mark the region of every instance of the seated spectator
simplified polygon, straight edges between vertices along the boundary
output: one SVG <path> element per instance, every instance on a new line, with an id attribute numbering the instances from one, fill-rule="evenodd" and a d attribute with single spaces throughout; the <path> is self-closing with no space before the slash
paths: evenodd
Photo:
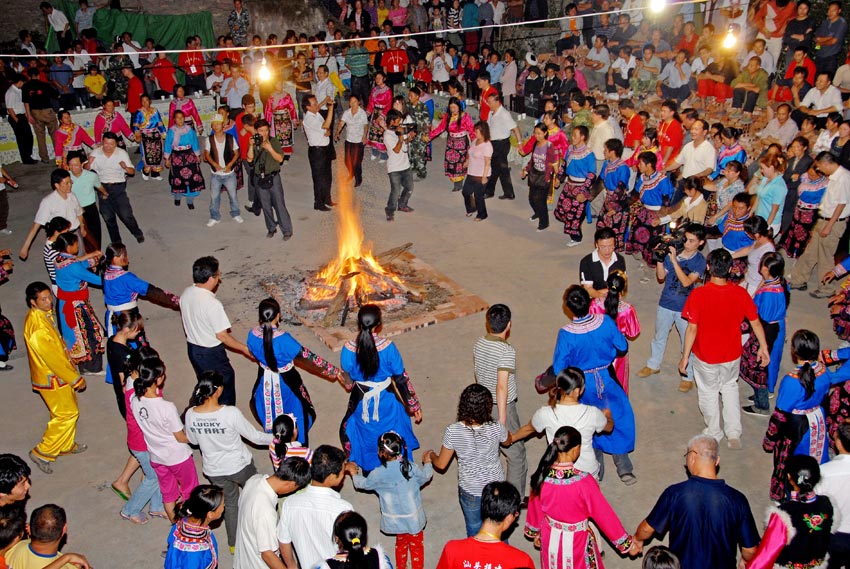
<path id="1" fill-rule="evenodd" d="M 628 96 L 630 81 L 636 67 L 637 60 L 632 54 L 632 48 L 629 46 L 620 46 L 617 59 L 611 65 L 609 69 L 606 90 L 609 99 L 614 100 L 618 100 Z"/>
<path id="2" fill-rule="evenodd" d="M 30 516 L 29 529 L 30 538 L 21 540 L 5 553 L 5 562 L 11 568 L 34 569 L 43 569 L 47 567 L 66 569 L 89 568 L 88 562 L 83 556 L 73 553 L 63 554 L 59 553 L 59 549 L 67 534 L 67 517 L 64 509 L 54 504 L 47 504 L 34 510 Z"/>
<path id="3" fill-rule="evenodd" d="M 798 133 L 798 128 L 795 122 L 790 120 L 791 106 L 787 103 L 782 103 L 776 110 L 776 115 L 767 124 L 763 129 L 756 133 L 756 137 L 765 145 L 775 143 L 779 144 L 783 147 L 787 147 Z"/>
<path id="4" fill-rule="evenodd" d="M 743 110 L 745 117 L 750 117 L 757 104 L 762 109 L 766 104 L 769 78 L 767 73 L 761 66 L 761 59 L 755 56 L 750 58 L 746 66 L 731 83 L 733 94 L 732 108 Z"/>
<path id="5" fill-rule="evenodd" d="M 823 151 L 828 151 L 831 149 L 833 142 L 838 136 L 838 131 L 839 127 L 843 122 L 841 115 L 837 112 L 831 112 L 827 117 L 825 127 L 818 136 L 811 152 L 816 155 Z"/>
<path id="6" fill-rule="evenodd" d="M 561 81 L 557 74 L 560 70 L 560 67 L 554 63 L 547 63 L 545 70 L 545 77 L 543 80 L 540 93 L 543 99 L 552 99 L 557 101 L 558 94 L 561 89 Z"/>
<path id="7" fill-rule="evenodd" d="M 565 52 L 572 54 L 581 43 L 582 27 L 583 18 L 576 18 L 577 14 L 577 7 L 575 3 L 571 2 L 564 7 L 564 15 L 570 17 L 567 19 L 560 20 L 561 29 L 564 35 L 556 42 L 555 46 L 557 54 L 562 54 Z"/>
<path id="8" fill-rule="evenodd" d="M 708 66 L 715 61 L 711 55 L 711 48 L 707 46 L 701 46 L 698 50 L 698 55 L 694 57 L 690 64 L 691 68 L 691 78 L 688 85 L 695 94 L 698 87 L 697 81 L 697 77 L 705 71 Z"/>
<path id="9" fill-rule="evenodd" d="M 106 97 L 107 89 L 107 82 L 105 78 L 99 71 L 97 65 L 89 65 L 87 74 L 84 80 L 84 86 L 88 95 L 90 104 L 92 108 L 98 108 L 102 106 Z"/>
<path id="10" fill-rule="evenodd" d="M 703 99 L 714 98 L 718 103 L 722 103 L 733 96 L 733 91 L 729 84 L 738 74 L 738 67 L 732 55 L 724 54 L 720 59 L 709 64 L 706 68 L 698 77 L 698 97 Z"/>
<path id="11" fill-rule="evenodd" d="M 761 68 L 765 70 L 768 75 L 773 75 L 776 70 L 776 65 L 774 56 L 768 51 L 766 49 L 767 45 L 765 40 L 762 38 L 757 38 L 753 43 L 752 49 L 743 57 L 742 62 L 744 66 L 754 57 L 759 57 L 761 64 Z"/>
<path id="12" fill-rule="evenodd" d="M 624 45 L 628 45 L 637 31 L 637 28 L 631 24 L 631 15 L 627 13 L 619 13 L 617 28 L 611 37 L 608 44 L 610 48 L 618 48 Z"/>
<path id="13" fill-rule="evenodd" d="M 818 73 L 814 88 L 808 91 L 791 116 L 799 126 L 806 115 L 817 117 L 819 126 L 823 127 L 829 114 L 842 111 L 843 103 L 840 92 L 837 87 L 833 86 L 830 81 L 830 75 L 826 73 Z"/>
<path id="14" fill-rule="evenodd" d="M 687 59 L 689 59 L 695 55 L 697 51 L 697 44 L 699 37 L 696 33 L 696 29 L 694 24 L 691 20 L 684 23 L 684 32 L 677 43 L 674 47 L 677 50 L 685 50 L 688 54 Z"/>
<path id="15" fill-rule="evenodd" d="M 658 78 L 656 86 L 656 92 L 657 96 L 666 99 L 674 99 L 681 105 L 690 95 L 690 88 L 689 83 L 691 75 L 691 70 L 690 66 L 687 62 L 688 54 L 686 50 L 679 50 L 676 54 L 674 60 L 666 64 Z"/>
<path id="16" fill-rule="evenodd" d="M 607 76 L 610 65 L 610 56 L 607 48 L 608 38 L 605 36 L 595 36 L 593 48 L 588 53 L 584 61 L 584 72 L 589 87 L 603 88 L 606 84 Z"/>
<path id="17" fill-rule="evenodd" d="M 816 69 L 813 61 L 808 56 L 806 47 L 799 44 L 793 53 L 793 59 L 788 63 L 784 78 L 776 78 L 774 87 L 770 91 L 768 95 L 769 100 L 780 102 L 788 102 L 792 100 L 792 95 L 790 89 L 792 84 L 795 71 L 801 67 L 807 70 L 804 79 L 811 80 L 816 76 Z"/>
<path id="18" fill-rule="evenodd" d="M 839 89 L 843 100 L 847 101 L 850 97 L 850 52 L 844 64 L 837 69 L 833 79 L 833 86 Z"/>
<path id="19" fill-rule="evenodd" d="M 662 68 L 662 64 L 661 60 L 655 53 L 655 48 L 650 44 L 643 47 L 643 59 L 637 62 L 634 74 L 630 81 L 630 85 L 634 96 L 647 96 L 657 84 Z"/>

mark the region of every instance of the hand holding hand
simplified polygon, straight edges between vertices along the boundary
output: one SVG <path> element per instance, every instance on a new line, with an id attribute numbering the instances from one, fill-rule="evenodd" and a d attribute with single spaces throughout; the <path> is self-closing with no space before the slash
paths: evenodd
<path id="1" fill-rule="evenodd" d="M 835 280 L 836 276 L 834 272 L 835 271 L 829 270 L 823 277 L 821 281 L 822 284 L 826 284 Z"/>
<path id="2" fill-rule="evenodd" d="M 421 409 L 418 409 L 418 410 L 414 412 L 413 417 L 416 424 L 420 424 L 422 422 L 423 416 Z"/>

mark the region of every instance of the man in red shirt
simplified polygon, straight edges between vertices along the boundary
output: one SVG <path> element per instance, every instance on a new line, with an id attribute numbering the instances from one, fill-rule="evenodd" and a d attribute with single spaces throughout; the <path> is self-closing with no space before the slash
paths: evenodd
<path id="1" fill-rule="evenodd" d="M 205 62 L 202 52 L 197 51 L 197 42 L 195 37 L 189 37 L 186 41 L 186 49 L 190 51 L 181 52 L 178 59 L 178 67 L 185 73 L 185 88 L 187 95 L 192 95 L 195 91 L 204 91 L 206 86 L 205 77 Z"/>
<path id="2" fill-rule="evenodd" d="M 156 61 L 152 64 L 152 72 L 156 83 L 157 89 L 153 96 L 156 98 L 173 94 L 174 87 L 177 83 L 176 74 L 176 68 L 165 53 L 158 53 Z M 164 50 L 164 47 L 158 45 L 154 48 L 158 51 Z"/>
<path id="3" fill-rule="evenodd" d="M 619 101 L 619 108 L 621 116 L 627 120 L 626 127 L 624 133 L 624 148 L 632 150 L 631 155 L 641 144 L 644 132 L 644 125 L 641 117 L 636 113 L 634 102 L 630 99 L 623 99 Z"/>
<path id="4" fill-rule="evenodd" d="M 248 190 L 248 201 L 244 208 L 258 217 L 262 211 L 257 191 L 253 166 L 249 161 L 247 156 L 248 150 L 253 143 L 252 138 L 256 131 L 254 125 L 256 102 L 252 94 L 247 94 L 242 97 L 242 110 L 234 119 L 237 131 L 237 136 L 242 162 L 244 166 Z"/>
<path id="5" fill-rule="evenodd" d="M 488 72 L 482 71 L 477 78 L 477 85 L 480 91 L 479 108 L 480 121 L 486 122 L 489 116 L 491 111 L 487 101 L 489 96 L 492 94 L 498 95 L 498 91 L 490 84 L 490 76 Z"/>
<path id="6" fill-rule="evenodd" d="M 132 119 L 135 112 L 141 108 L 140 98 L 144 93 L 144 85 L 140 79 L 133 73 L 133 68 L 130 66 L 126 66 L 122 68 L 122 74 L 128 80 L 127 99 L 126 108 Z"/>
<path id="7" fill-rule="evenodd" d="M 450 541 L 446 543 L 437 565 L 437 569 L 462 569 L 491 567 L 505 569 L 534 568 L 534 562 L 528 554 L 501 541 L 503 532 L 507 531 L 516 521 L 519 515 L 521 499 L 519 492 L 513 485 L 507 482 L 493 482 L 484 487 L 481 498 L 481 515 L 483 523 L 477 535 L 463 539 Z"/>
<path id="8" fill-rule="evenodd" d="M 398 47 L 396 38 L 392 36 L 389 40 L 390 48 L 382 55 L 381 64 L 387 77 L 387 85 L 392 88 L 404 82 L 407 72 L 409 61 L 407 53 L 405 49 Z"/>
<path id="9" fill-rule="evenodd" d="M 693 350 L 693 370 L 698 391 L 699 407 L 703 415 L 706 427 L 703 432 L 719 441 L 723 438 L 725 432 L 728 448 L 740 450 L 742 429 L 740 411 L 738 380 L 742 347 L 740 324 L 747 319 L 759 344 L 758 359 L 760 366 L 767 366 L 770 360 L 763 328 L 758 317 L 757 308 L 745 288 L 728 282 L 729 273 L 732 266 L 732 255 L 724 249 L 718 249 L 711 252 L 706 260 L 710 279 L 708 283 L 692 291 L 685 304 L 681 317 L 688 321 L 682 358 L 678 369 L 683 376 L 687 373 L 688 358 Z M 723 405 L 724 429 L 720 424 L 720 401 Z"/>

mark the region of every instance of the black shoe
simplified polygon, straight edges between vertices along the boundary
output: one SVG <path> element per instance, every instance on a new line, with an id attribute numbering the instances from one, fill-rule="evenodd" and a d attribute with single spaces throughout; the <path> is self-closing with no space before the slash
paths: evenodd
<path id="1" fill-rule="evenodd" d="M 331 200 L 324 204 L 328 207 L 332 207 L 338 205 L 338 203 Z"/>
<path id="2" fill-rule="evenodd" d="M 313 208 L 318 211 L 327 212 L 328 212 L 333 210 L 329 207 L 325 205 L 320 205 Z"/>
<path id="3" fill-rule="evenodd" d="M 496 195 L 494 194 L 486 194 L 484 195 L 485 199 L 489 199 L 494 197 Z"/>
<path id="4" fill-rule="evenodd" d="M 141 235 L 136 237 L 138 243 L 141 244 L 145 242 L 145 238 L 144 235 Z"/>
<path id="5" fill-rule="evenodd" d="M 502 195 L 498 197 L 498 199 L 503 200 L 514 200 L 516 196 L 512 195 Z"/>
<path id="6" fill-rule="evenodd" d="M 276 233 L 276 229 L 274 230 L 272 230 L 267 233 L 266 238 L 270 238 L 274 237 Z"/>
<path id="7" fill-rule="evenodd" d="M 187 206 L 189 210 L 194 210 L 195 208 L 194 204 L 190 203 L 186 205 Z"/>
<path id="8" fill-rule="evenodd" d="M 180 201 L 179 199 L 175 199 L 174 202 L 174 206 L 180 207 Z"/>
<path id="9" fill-rule="evenodd" d="M 356 188 L 361 186 L 362 184 L 362 180 L 356 180 L 355 183 L 354 187 Z"/>
<path id="10" fill-rule="evenodd" d="M 745 406 L 740 410 L 745 414 L 758 416 L 765 417 L 769 416 L 769 410 L 765 410 L 759 409 L 753 406 Z"/>
<path id="11" fill-rule="evenodd" d="M 409 206 L 398 207 L 398 211 L 407 213 L 411 213 L 415 211 L 414 209 L 409 207 Z"/>
<path id="12" fill-rule="evenodd" d="M 29 159 L 22 162 L 25 165 L 35 165 L 39 163 L 39 161 Z"/>

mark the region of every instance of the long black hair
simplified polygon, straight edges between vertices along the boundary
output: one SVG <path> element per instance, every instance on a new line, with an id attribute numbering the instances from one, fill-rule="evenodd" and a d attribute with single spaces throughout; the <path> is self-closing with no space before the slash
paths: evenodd
<path id="1" fill-rule="evenodd" d="M 175 516 L 179 519 L 183 519 L 191 517 L 199 520 L 203 523 L 206 519 L 209 513 L 215 510 L 222 504 L 224 497 L 224 492 L 222 488 L 216 485 L 205 484 L 196 486 L 191 492 L 189 498 L 184 501 L 175 505 Z"/>
<path id="2" fill-rule="evenodd" d="M 137 368 L 138 375 L 133 384 L 135 396 L 140 399 L 151 386 L 155 385 L 159 378 L 163 376 L 165 372 L 165 366 L 161 359 L 157 357 L 150 357 L 142 360 Z"/>
<path id="3" fill-rule="evenodd" d="M 378 456 L 383 466 L 385 466 L 387 462 L 396 459 L 401 461 L 401 472 L 405 479 L 409 480 L 411 467 L 410 463 L 407 457 L 407 444 L 403 437 L 394 431 L 389 431 L 382 434 L 379 438 L 377 443 L 378 449 Z"/>
<path id="4" fill-rule="evenodd" d="M 274 298 L 268 298 L 261 301 L 258 308 L 258 319 L 263 331 L 263 343 L 264 355 L 266 362 L 266 366 L 273 371 L 278 372 L 278 363 L 275 356 L 273 346 L 274 328 L 272 323 L 280 314 L 280 305 Z"/>
<path id="5" fill-rule="evenodd" d="M 224 379 L 222 375 L 215 371 L 204 371 L 201 375 L 193 389 L 188 406 L 193 407 L 204 404 L 224 383 Z"/>
<path id="6" fill-rule="evenodd" d="M 787 459 L 786 466 L 787 477 L 797 486 L 801 494 L 808 494 L 812 492 L 819 481 L 821 477 L 818 460 L 808 455 L 793 455 Z"/>
<path id="7" fill-rule="evenodd" d="M 604 301 L 605 313 L 616 322 L 618 314 L 620 299 L 626 288 L 627 282 L 625 274 L 621 271 L 614 271 L 608 277 L 606 284 L 608 291 Z"/>
<path id="8" fill-rule="evenodd" d="M 382 321 L 380 308 L 376 305 L 372 304 L 367 304 L 362 306 L 358 314 L 358 334 L 356 342 L 356 360 L 364 377 L 368 379 L 372 377 L 377 373 L 379 366 L 379 356 L 373 335 L 374 330 L 381 325 Z"/>
<path id="9" fill-rule="evenodd" d="M 817 362 L 820 351 L 820 343 L 819 338 L 815 333 L 805 329 L 801 329 L 796 331 L 792 337 L 792 353 L 797 361 L 803 361 L 805 362 L 799 369 L 797 377 L 800 383 L 804 388 L 807 398 L 812 396 L 814 392 L 814 386 L 816 378 L 812 364 Z"/>
<path id="10" fill-rule="evenodd" d="M 489 390 L 480 384 L 475 383 L 469 385 L 462 391 L 458 407 L 457 421 L 467 425 L 481 425 L 493 421 L 492 416 L 493 398 Z"/>
<path id="11" fill-rule="evenodd" d="M 105 250 L 103 257 L 97 266 L 97 271 L 102 280 L 103 279 L 107 268 L 112 265 L 115 258 L 125 256 L 127 255 L 127 251 L 126 247 L 123 243 L 118 242 L 114 243 L 110 243 Z"/>
<path id="12" fill-rule="evenodd" d="M 760 268 L 766 268 L 771 278 L 778 278 L 785 297 L 786 308 L 789 306 L 791 298 L 790 290 L 784 277 L 785 263 L 784 259 L 781 254 L 774 252 L 768 252 L 762 256 L 760 263 Z"/>
<path id="13" fill-rule="evenodd" d="M 551 389 L 552 406 L 553 410 L 563 396 L 572 392 L 577 389 L 584 390 L 585 386 L 585 379 L 583 371 L 579 368 L 572 366 L 561 371 L 558 375 L 554 384 Z"/>
<path id="14" fill-rule="evenodd" d="M 346 569 L 369 569 L 369 565 L 365 551 L 368 541 L 368 532 L 366 520 L 359 514 L 353 511 L 347 511 L 339 515 L 334 522 L 333 535 L 338 541 L 342 550 L 348 554 L 345 564 Z"/>
<path id="15" fill-rule="evenodd" d="M 547 447 L 539 462 L 538 466 L 531 478 L 531 493 L 538 496 L 543 483 L 551 468 L 557 461 L 559 453 L 565 453 L 576 447 L 580 446 L 582 441 L 581 433 L 573 427 L 569 426 L 563 426 L 557 430 L 551 442 Z"/>
<path id="16" fill-rule="evenodd" d="M 289 414 L 282 414 L 275 417 L 272 427 L 272 433 L 274 437 L 273 442 L 275 455 L 282 461 L 286 456 L 288 449 L 287 444 L 294 440 L 296 428 L 296 422 Z"/>
<path id="17" fill-rule="evenodd" d="M 66 232 L 58 235 L 52 246 L 54 250 L 60 253 L 65 253 L 69 247 L 70 247 L 79 241 L 77 237 L 74 233 Z"/>

